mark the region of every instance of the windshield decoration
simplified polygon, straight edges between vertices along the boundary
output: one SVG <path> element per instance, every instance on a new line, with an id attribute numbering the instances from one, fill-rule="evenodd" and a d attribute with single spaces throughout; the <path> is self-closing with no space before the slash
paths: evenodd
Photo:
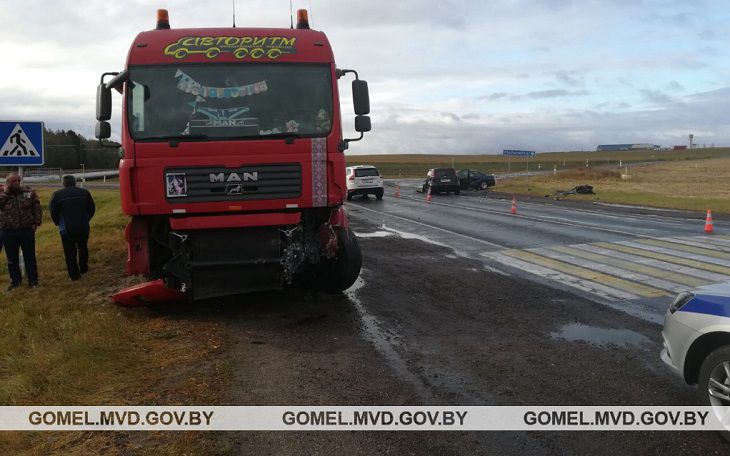
<path id="1" fill-rule="evenodd" d="M 192 94 L 198 96 L 213 98 L 234 98 L 253 95 L 265 92 L 269 89 L 265 80 L 246 85 L 234 87 L 210 87 L 202 85 L 180 70 L 176 71 L 175 78 L 179 78 L 177 88 L 183 92 Z"/>
<path id="2" fill-rule="evenodd" d="M 267 59 L 274 60 L 285 54 L 296 54 L 296 49 L 295 45 L 296 37 L 289 38 L 281 36 L 246 36 L 196 37 L 181 37 L 177 42 L 171 43 L 164 49 L 164 55 L 173 57 L 177 59 L 185 59 L 188 55 L 201 54 L 212 60 L 223 53 L 229 53 L 239 60 L 248 57 L 254 59 Z"/>
<path id="3" fill-rule="evenodd" d="M 330 116 L 325 109 L 320 109 L 317 114 L 315 120 L 315 128 L 317 132 L 326 132 L 330 130 L 331 126 Z"/>
<path id="4" fill-rule="evenodd" d="M 194 108 L 195 110 L 193 117 L 190 122 L 190 126 L 194 128 L 227 127 L 258 127 L 257 119 L 253 118 L 241 118 L 240 116 L 249 111 L 249 107 L 242 107 L 223 109 L 217 109 L 199 106 Z"/>

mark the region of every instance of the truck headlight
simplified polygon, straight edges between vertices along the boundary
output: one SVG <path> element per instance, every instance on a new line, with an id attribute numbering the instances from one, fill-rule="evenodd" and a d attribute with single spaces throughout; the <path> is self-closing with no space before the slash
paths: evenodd
<path id="1" fill-rule="evenodd" d="M 677 296 L 672 303 L 669 308 L 670 313 L 674 313 L 691 300 L 694 296 L 694 294 L 690 292 L 684 292 L 677 295 Z"/>

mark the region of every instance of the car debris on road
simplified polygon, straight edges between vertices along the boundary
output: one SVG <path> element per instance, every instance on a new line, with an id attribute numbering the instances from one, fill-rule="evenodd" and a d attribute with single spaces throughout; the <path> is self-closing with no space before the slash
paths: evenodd
<path id="1" fill-rule="evenodd" d="M 564 191 L 557 191 L 552 195 L 546 195 L 546 197 L 552 196 L 554 199 L 559 200 L 566 196 L 577 194 L 596 194 L 593 190 L 593 186 L 585 184 L 583 184 L 575 187 L 570 190 Z"/>

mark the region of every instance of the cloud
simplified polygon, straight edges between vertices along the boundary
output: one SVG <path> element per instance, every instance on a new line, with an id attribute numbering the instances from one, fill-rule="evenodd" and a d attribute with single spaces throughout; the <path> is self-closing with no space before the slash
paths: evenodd
<path id="1" fill-rule="evenodd" d="M 691 131 L 709 138 L 706 143 L 730 143 L 728 128 L 720 122 L 730 101 L 721 89 L 730 76 L 726 63 L 730 57 L 730 48 L 720 45 L 727 9 L 723 2 L 680 0 L 661 2 L 654 0 L 580 1 L 576 0 L 505 0 L 477 2 L 419 0 L 354 2 L 293 0 L 294 8 L 310 7 L 310 24 L 328 35 L 338 67 L 356 69 L 370 84 L 373 130 L 362 142 L 354 143 L 350 152 L 396 151 L 411 146 L 411 151 L 458 152 L 526 146 L 540 150 L 593 147 L 600 142 L 660 142 Z M 102 72 L 122 70 L 129 47 L 138 32 L 154 28 L 156 5 L 144 0 L 117 2 L 82 0 L 77 8 L 45 0 L 0 0 L 0 15 L 5 21 L 0 46 L 3 50 L 3 74 L 0 80 L 0 117 L 44 120 L 49 128 L 71 128 L 88 136 L 93 135 L 95 87 Z M 231 4 L 193 0 L 161 0 L 158 7 L 168 8 L 173 28 L 231 26 Z M 284 2 L 249 1 L 236 3 L 238 27 L 289 27 L 289 5 Z M 339 82 L 345 137 L 352 137 L 352 108 L 349 79 Z M 112 127 L 118 135 L 120 97 L 115 95 Z M 724 110 L 717 100 L 726 101 Z"/>
<path id="2" fill-rule="evenodd" d="M 585 82 L 583 78 L 575 73 L 571 73 L 563 71 L 559 71 L 561 72 L 556 73 L 555 77 L 558 82 L 565 85 L 572 87 L 580 86 L 584 86 Z"/>
<path id="3" fill-rule="evenodd" d="M 642 89 L 640 92 L 644 99 L 652 103 L 657 104 L 668 104 L 672 102 L 672 99 L 668 95 L 661 91 L 657 90 L 646 89 Z"/>
<path id="4" fill-rule="evenodd" d="M 668 85 L 668 90 L 675 91 L 684 91 L 686 90 L 684 86 L 682 86 L 679 82 L 672 80 Z"/>
<path id="5" fill-rule="evenodd" d="M 537 91 L 528 93 L 527 96 L 534 99 L 549 98 L 587 95 L 589 93 L 586 90 L 574 91 L 573 92 L 561 89 L 550 89 L 552 90 Z"/>
<path id="6" fill-rule="evenodd" d="M 493 101 L 498 100 L 504 98 L 508 96 L 508 94 L 504 92 L 497 92 L 489 95 L 481 96 L 477 98 L 477 99 L 481 101 L 484 100 L 489 100 Z"/>
<path id="7" fill-rule="evenodd" d="M 441 115 L 446 118 L 452 121 L 457 122 L 461 122 L 462 120 L 460 117 L 453 113 L 446 112 L 442 112 Z"/>

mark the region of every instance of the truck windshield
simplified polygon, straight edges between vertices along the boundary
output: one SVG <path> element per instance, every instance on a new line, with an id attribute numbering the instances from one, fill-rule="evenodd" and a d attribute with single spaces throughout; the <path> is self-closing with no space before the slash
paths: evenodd
<path id="1" fill-rule="evenodd" d="M 333 109 L 330 67 L 326 65 L 302 64 L 233 64 L 143 66 L 130 67 L 127 113 L 131 136 L 137 140 L 148 140 L 178 138 L 238 139 L 295 136 L 315 137 L 328 135 L 332 127 Z"/>

